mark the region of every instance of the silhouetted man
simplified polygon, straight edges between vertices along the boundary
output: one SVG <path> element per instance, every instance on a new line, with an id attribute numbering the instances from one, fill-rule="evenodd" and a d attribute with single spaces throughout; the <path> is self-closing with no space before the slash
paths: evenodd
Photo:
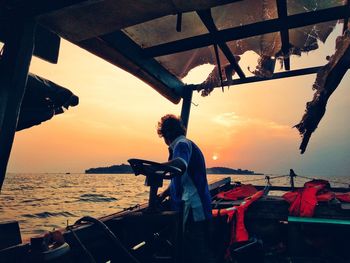
<path id="1" fill-rule="evenodd" d="M 179 118 L 173 115 L 168 114 L 161 118 L 158 124 L 157 132 L 159 136 L 164 138 L 165 143 L 169 146 L 169 162 L 166 164 L 180 168 L 184 171 L 183 175 L 172 178 L 171 182 L 167 190 L 161 194 L 161 199 L 169 195 L 172 209 L 178 211 L 183 210 L 184 224 L 185 258 L 186 262 L 209 262 L 210 258 L 208 255 L 209 223 L 212 217 L 211 206 L 211 198 L 208 187 L 205 162 L 203 154 L 197 145 L 185 137 L 186 129 Z"/>

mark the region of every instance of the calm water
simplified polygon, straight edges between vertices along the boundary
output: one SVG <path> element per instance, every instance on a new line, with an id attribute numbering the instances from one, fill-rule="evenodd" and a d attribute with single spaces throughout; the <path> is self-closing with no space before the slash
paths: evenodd
<path id="1" fill-rule="evenodd" d="M 89 215 L 95 217 L 99 217 L 123 210 L 125 208 L 147 202 L 148 196 L 148 188 L 144 186 L 144 177 L 125 174 L 101 174 L 97 175 L 91 174 L 8 174 L 5 181 L 0 197 L 0 221 L 16 220 L 19 222 L 23 239 L 48 231 L 59 228 L 65 227 L 67 223 L 72 224 L 78 219 L 85 215 Z M 256 184 L 264 185 L 264 176 L 252 175 L 243 176 L 241 175 L 231 175 L 233 181 L 255 181 Z M 288 185 L 289 182 L 287 178 L 279 178 L 271 181 L 274 185 Z M 330 180 L 346 182 L 350 183 L 350 177 L 343 177 L 339 178 L 331 177 Z M 228 176 L 214 175 L 208 175 L 209 180 Z M 306 180 L 300 178 L 296 183 L 301 186 Z"/>

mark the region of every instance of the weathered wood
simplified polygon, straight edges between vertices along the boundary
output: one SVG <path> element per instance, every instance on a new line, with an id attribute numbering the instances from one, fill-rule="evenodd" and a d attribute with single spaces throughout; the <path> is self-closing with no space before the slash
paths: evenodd
<path id="1" fill-rule="evenodd" d="M 0 251 L 0 262 L 3 263 L 14 263 L 12 262 L 21 263 L 28 262 L 28 253 L 30 249 L 30 244 L 28 243 L 24 244 L 22 244 L 4 249 Z"/>
<path id="2" fill-rule="evenodd" d="M 222 179 L 214 181 L 211 180 L 209 176 L 208 180 L 209 188 L 210 191 L 218 189 L 218 190 L 229 185 L 231 181 L 231 179 L 230 177 L 226 177 Z"/>
<path id="3" fill-rule="evenodd" d="M 0 27 L 3 19 L 17 17 L 35 17 L 39 24 L 43 25 L 47 28 L 70 41 L 75 42 L 94 37 L 150 20 L 165 16 L 174 14 L 195 11 L 201 9 L 206 9 L 238 1 L 236 0 L 207 0 L 185 1 L 159 0 L 149 0 L 135 1 L 121 0 L 117 1 L 111 0 L 64 0 L 56 1 L 34 0 L 16 0 L 14 1 L 2 1 L 0 11 Z"/>
<path id="4" fill-rule="evenodd" d="M 340 6 L 331 8 L 288 16 L 286 19 L 286 23 L 283 24 L 279 18 L 250 24 L 227 29 L 221 30 L 216 33 L 219 38 L 213 39 L 211 34 L 209 33 L 187 38 L 158 45 L 147 48 L 144 49 L 146 57 L 154 57 L 167 55 L 194 49 L 217 44 L 221 41 L 225 42 L 271 33 L 305 26 L 339 19 L 343 19 L 350 16 L 350 10 L 345 6 Z"/>
<path id="5" fill-rule="evenodd" d="M 60 37 L 54 33 L 39 25 L 38 25 L 35 32 L 35 45 L 33 53 L 33 55 L 38 57 L 48 62 L 55 64 L 57 63 L 58 59 L 60 43 Z M 6 32 L 5 26 L 0 24 L 0 41 L 3 42 L 5 41 L 5 30 Z"/>
<path id="6" fill-rule="evenodd" d="M 65 8 L 80 7 L 85 5 L 92 4 L 97 1 L 91 0 L 69 0 L 53 1 L 55 2 L 49 1 L 38 0 L 34 1 L 20 0 L 18 1 L 7 1 L 6 3 L 2 4 L 4 8 L 1 8 L 0 11 L 1 19 L 5 20 L 10 19 L 14 17 L 30 18 L 54 12 L 55 11 L 65 9 Z"/>
<path id="7" fill-rule="evenodd" d="M 286 70 L 290 70 L 290 66 L 289 47 L 290 47 L 289 42 L 289 34 L 288 29 L 284 29 L 280 31 L 281 40 L 282 44 L 282 55 L 285 56 L 284 59 L 284 66 Z M 286 22 L 287 12 L 287 5 L 286 0 L 277 0 L 276 3 L 277 4 L 278 16 L 281 21 L 281 23 L 285 23 Z"/>
<path id="8" fill-rule="evenodd" d="M 190 87 L 186 87 L 184 90 L 182 97 L 183 97 L 183 101 L 181 111 L 181 119 L 183 124 L 186 128 L 186 133 L 187 131 L 188 125 L 190 112 L 192 100 L 193 90 L 190 85 Z"/>
<path id="9" fill-rule="evenodd" d="M 48 62 L 55 64 L 58 62 L 59 51 L 60 47 L 60 37 L 54 33 L 46 29 L 41 26 L 37 26 L 37 28 L 35 34 L 35 45 L 33 54 L 38 57 Z"/>
<path id="10" fill-rule="evenodd" d="M 242 79 L 235 79 L 231 81 L 224 81 L 224 86 L 229 86 L 258 82 L 272 80 L 291 77 L 299 76 L 318 73 L 317 72 L 323 67 L 319 66 L 320 67 L 313 67 L 295 70 L 292 70 L 283 72 L 275 73 L 269 78 L 263 78 L 255 76 L 253 77 L 249 77 Z M 190 85 L 194 88 L 192 89 L 199 91 L 200 89 L 200 85 Z M 222 86 L 218 86 L 214 84 L 213 84 L 214 88 L 219 88 Z"/>
<path id="11" fill-rule="evenodd" d="M 150 214 L 139 212 L 130 212 L 127 215 L 111 218 L 107 221 L 103 220 L 108 227 L 117 237 L 128 250 L 140 243 L 145 241 L 148 248 L 153 249 L 150 245 L 154 240 L 155 234 L 161 236 L 165 235 L 171 242 L 175 244 L 171 255 L 175 258 L 179 255 L 174 241 L 178 238 L 179 231 L 181 226 L 181 221 L 179 213 L 175 212 L 167 212 L 156 214 Z M 100 228 L 95 225 L 88 224 L 81 226 L 74 229 L 74 234 L 70 231 L 66 231 L 64 235 L 66 242 L 68 242 L 74 252 L 71 254 L 78 262 L 82 262 L 86 261 L 86 257 L 79 246 L 76 235 L 92 255 L 97 262 L 105 262 L 113 258 L 113 255 L 120 255 L 117 262 L 133 262 L 123 253 L 120 252 L 121 248 L 111 246 L 112 242 Z M 147 251 L 146 255 L 141 256 L 146 258 L 143 262 L 147 262 L 146 259 L 152 257 L 152 251 Z"/>
<path id="12" fill-rule="evenodd" d="M 154 88 L 160 93 L 174 103 L 178 103 L 180 101 L 183 87 L 184 84 L 176 77 L 169 72 L 163 67 L 154 58 L 145 58 L 141 48 L 122 31 L 116 31 L 116 32 L 104 35 L 98 38 L 90 39 L 77 43 L 81 47 L 120 67 L 143 80 Z"/>
<path id="13" fill-rule="evenodd" d="M 0 189 L 1 189 L 5 176 L 7 165 L 11 150 L 18 119 L 21 104 L 25 90 L 28 72 L 34 46 L 34 35 L 36 23 L 33 21 L 16 21 L 16 23 L 12 21 L 8 23 L 9 28 L 8 29 L 5 43 L 3 56 L 0 61 Z"/>
<path id="14" fill-rule="evenodd" d="M 226 57 L 235 71 L 236 71 L 240 78 L 245 78 L 245 74 L 244 73 L 238 64 L 234 56 L 230 50 L 230 49 L 224 41 L 221 41 L 220 35 L 217 34 L 218 30 L 213 20 L 210 9 L 208 10 L 198 11 L 197 13 L 200 18 L 208 30 L 212 35 L 213 39 L 215 39 L 215 41 L 218 41 L 217 45 L 219 46 L 223 53 Z M 221 71 L 221 67 L 219 70 Z"/>

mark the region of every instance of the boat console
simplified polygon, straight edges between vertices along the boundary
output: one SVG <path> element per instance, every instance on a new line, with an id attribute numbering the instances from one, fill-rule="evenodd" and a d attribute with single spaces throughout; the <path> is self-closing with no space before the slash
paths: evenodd
<path id="1" fill-rule="evenodd" d="M 159 211 L 158 206 L 158 200 L 157 196 L 158 188 L 163 186 L 163 180 L 165 179 L 169 180 L 176 176 L 180 176 L 183 172 L 182 170 L 176 167 L 155 162 L 147 160 L 137 159 L 129 159 L 128 161 L 136 176 L 141 174 L 146 176 L 145 185 L 150 187 L 149 200 L 147 212 L 152 213 Z"/>

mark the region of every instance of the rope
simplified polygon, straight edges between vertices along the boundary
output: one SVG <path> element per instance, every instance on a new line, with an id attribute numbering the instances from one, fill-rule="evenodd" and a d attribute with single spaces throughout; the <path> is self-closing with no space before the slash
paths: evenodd
<path id="1" fill-rule="evenodd" d="M 267 176 L 270 180 L 274 179 L 286 177 L 289 177 L 289 175 L 284 175 L 274 176 L 270 176 L 268 175 L 263 178 L 261 178 L 248 180 L 239 181 L 242 183 L 251 182 L 261 181 L 265 181 L 267 180 Z"/>
<path id="2" fill-rule="evenodd" d="M 329 180 L 327 178 L 327 181 L 331 183 L 338 184 L 346 185 L 346 186 L 350 187 L 350 183 L 342 182 L 343 181 Z M 266 180 L 266 177 L 262 178 L 254 179 L 240 181 L 241 183 L 254 182 Z M 291 176 L 289 175 L 271 176 L 266 175 L 269 177 L 270 181 L 271 180 L 285 177 L 288 178 Z M 316 180 L 317 178 L 310 177 L 298 175 L 293 178 L 299 178 L 307 180 Z"/>
<path id="3" fill-rule="evenodd" d="M 114 244 L 124 252 L 128 259 L 128 262 L 140 263 L 139 262 L 128 250 L 109 228 L 101 221 L 92 217 L 88 216 L 85 216 L 75 222 L 75 225 L 80 224 L 83 222 L 87 222 L 92 223 L 96 225 L 111 239 Z"/>

